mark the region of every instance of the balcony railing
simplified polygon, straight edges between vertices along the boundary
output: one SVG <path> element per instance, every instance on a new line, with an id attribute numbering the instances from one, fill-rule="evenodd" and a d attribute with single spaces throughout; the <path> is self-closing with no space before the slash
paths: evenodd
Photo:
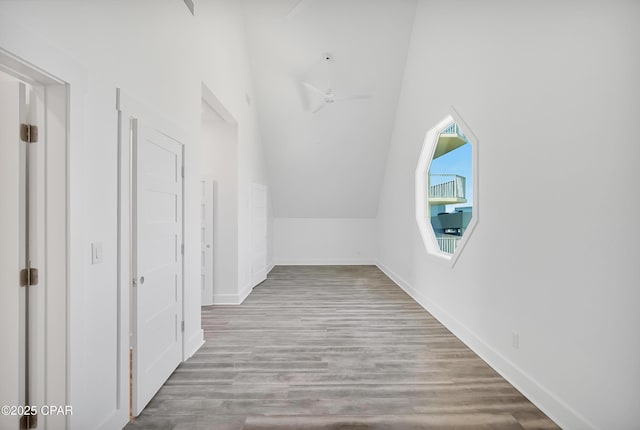
<path id="1" fill-rule="evenodd" d="M 441 237 L 436 237 L 439 247 L 442 252 L 450 254 L 454 254 L 456 250 L 458 242 L 460 241 L 461 237 L 453 236 L 439 236 Z"/>
<path id="2" fill-rule="evenodd" d="M 466 178 L 462 176 L 451 174 L 431 174 L 431 183 L 438 182 L 437 184 L 430 186 L 429 193 L 429 198 L 439 198 L 462 199 L 466 198 L 465 192 L 466 188 Z"/>
<path id="3" fill-rule="evenodd" d="M 448 135 L 456 135 L 464 137 L 464 135 L 457 124 L 456 123 L 452 123 L 451 125 L 444 129 L 441 133 L 441 134 Z"/>

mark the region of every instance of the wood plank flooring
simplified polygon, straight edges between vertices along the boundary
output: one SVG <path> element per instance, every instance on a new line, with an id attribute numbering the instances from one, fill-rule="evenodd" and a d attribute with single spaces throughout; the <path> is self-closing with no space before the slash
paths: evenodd
<path id="1" fill-rule="evenodd" d="M 202 308 L 206 343 L 192 358 L 178 368 L 143 412 L 126 429 L 200 430 L 333 429 L 475 429 L 509 430 L 558 429 L 556 425 L 374 266 L 278 266 L 241 306 L 216 306 Z"/>

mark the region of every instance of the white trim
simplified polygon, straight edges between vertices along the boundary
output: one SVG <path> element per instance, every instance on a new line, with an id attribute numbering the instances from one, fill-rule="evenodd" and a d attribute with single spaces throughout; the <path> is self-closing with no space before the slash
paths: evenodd
<path id="1" fill-rule="evenodd" d="M 121 428 L 126 425 L 126 421 L 123 425 L 120 410 L 116 409 L 107 417 L 99 424 L 96 427 L 97 430 L 109 430 Z M 128 402 L 127 404 L 127 412 L 128 410 Z"/>
<path id="2" fill-rule="evenodd" d="M 186 141 L 181 141 L 181 155 L 180 153 L 181 161 L 181 197 L 182 202 L 180 210 L 181 210 L 181 259 L 181 281 L 182 285 L 181 314 L 181 320 L 184 325 L 184 329 L 182 331 L 182 351 L 181 358 L 183 363 L 187 359 L 186 318 L 186 250 L 186 236 L 187 202 L 187 187 L 186 150 Z"/>
<path id="3" fill-rule="evenodd" d="M 268 264 L 266 270 L 267 277 L 274 268 L 275 266 L 275 264 L 271 263 L 272 264 Z"/>
<path id="4" fill-rule="evenodd" d="M 201 99 L 216 113 L 227 123 L 233 125 L 237 126 L 238 123 L 234 116 L 226 109 L 224 105 L 214 94 L 203 81 L 201 84 Z"/>
<path id="5" fill-rule="evenodd" d="M 303 259 L 297 260 L 279 260 L 272 266 L 280 266 L 309 265 L 313 266 L 330 265 L 345 265 L 343 266 L 355 265 L 359 266 L 362 265 L 375 266 L 376 264 L 375 260 L 369 259 L 364 259 L 360 260 L 356 259 L 340 259 L 336 260 L 328 259 Z"/>
<path id="6" fill-rule="evenodd" d="M 116 88 L 116 110 L 129 113 L 133 116 L 137 116 L 144 112 L 144 121 L 151 125 L 161 133 L 178 142 L 182 145 L 190 141 L 189 135 L 184 129 L 173 122 L 167 119 L 162 115 L 146 104 L 139 101 L 131 96 L 120 88 Z"/>
<path id="7" fill-rule="evenodd" d="M 213 305 L 238 305 L 242 304 L 251 293 L 255 287 L 266 280 L 266 278 L 254 284 L 253 282 L 248 284 L 237 294 L 214 294 L 213 301 Z M 270 265 L 266 273 L 270 272 L 273 269 L 274 265 Z"/>
<path id="8" fill-rule="evenodd" d="M 184 361 L 189 358 L 193 356 L 205 343 L 204 336 L 204 330 L 200 329 L 186 341 L 186 348 Z"/>
<path id="9" fill-rule="evenodd" d="M 596 430 L 596 426 L 591 423 L 586 419 L 511 361 L 483 340 L 469 328 L 455 318 L 428 297 L 424 295 L 393 271 L 382 263 L 378 262 L 377 267 L 410 296 L 415 301 L 434 317 L 498 373 L 562 428 L 567 429 Z"/>
<path id="10" fill-rule="evenodd" d="M 255 286 L 259 284 L 260 283 L 253 285 L 250 283 L 243 288 L 238 295 L 238 304 L 242 304 L 250 294 Z"/>
<path id="11" fill-rule="evenodd" d="M 264 277 L 259 278 L 256 280 L 254 280 L 252 279 L 250 286 L 249 286 L 251 290 L 266 280 L 267 278 L 266 265 L 264 270 L 263 268 L 260 272 L 260 273 L 264 273 Z"/>
<path id="12" fill-rule="evenodd" d="M 117 212 L 116 271 L 118 294 L 118 313 L 117 317 L 120 328 L 118 336 L 118 355 L 121 363 L 118 376 L 121 386 L 119 392 L 121 399 L 126 400 L 126 415 L 128 420 L 130 410 L 129 406 L 131 400 L 130 389 L 130 334 L 132 330 L 133 323 L 130 318 L 130 284 L 131 280 L 130 263 L 131 254 L 130 243 L 130 231 L 131 225 L 130 212 L 130 162 L 131 164 L 129 133 L 130 126 L 127 112 L 118 111 L 117 116 L 117 189 Z"/>
<path id="13" fill-rule="evenodd" d="M 255 286 L 250 283 L 245 286 L 238 294 L 214 294 L 213 299 L 213 305 L 239 305 L 243 303 L 250 294 Z"/>
<path id="14" fill-rule="evenodd" d="M 213 305 L 236 305 L 240 304 L 239 298 L 239 294 L 215 294 L 214 292 L 213 301 Z"/>
<path id="15" fill-rule="evenodd" d="M 456 263 L 479 221 L 479 175 L 478 164 L 479 142 L 477 137 L 452 106 L 452 112 L 446 116 L 438 123 L 427 131 L 420 154 L 415 173 L 415 218 L 427 253 L 437 261 L 452 268 Z M 456 252 L 452 255 L 441 251 L 436 239 L 429 217 L 424 215 L 430 212 L 428 199 L 429 189 L 429 168 L 436 149 L 439 134 L 452 123 L 456 123 L 463 129 L 473 146 L 472 159 L 473 196 L 473 214 L 464 234 L 457 246 Z"/>

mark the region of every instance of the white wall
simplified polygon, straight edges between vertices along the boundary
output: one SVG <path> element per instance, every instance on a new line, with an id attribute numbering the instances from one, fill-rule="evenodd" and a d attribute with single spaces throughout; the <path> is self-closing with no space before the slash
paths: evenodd
<path id="1" fill-rule="evenodd" d="M 640 109 L 640 24 L 640 3 L 632 1 L 540 2 L 436 0 L 419 3 L 379 210 L 379 265 L 452 330 L 566 429 L 625 429 L 637 427 L 640 420 L 640 311 L 638 250 L 640 201 L 636 186 L 640 149 L 636 132 Z M 452 104 L 479 138 L 479 224 L 453 270 L 426 255 L 414 217 L 414 172 L 426 130 L 445 116 Z M 511 332 L 520 333 L 520 350 L 511 347 Z"/>
<path id="2" fill-rule="evenodd" d="M 72 86 L 71 124 L 74 131 L 71 140 L 71 241 L 70 328 L 71 334 L 70 367 L 70 402 L 73 406 L 72 429 L 114 428 L 117 356 L 115 352 L 117 327 L 116 251 L 117 239 L 117 150 L 115 91 L 117 87 L 188 132 L 189 138 L 185 149 L 186 185 L 185 248 L 185 333 L 188 356 L 203 342 L 200 321 L 199 207 L 201 83 L 205 83 L 238 121 L 239 229 L 250 229 L 248 198 L 252 181 L 266 183 L 259 132 L 252 107 L 245 102 L 245 95 L 252 95 L 240 4 L 232 0 L 212 0 L 198 4 L 195 18 L 178 0 L 145 0 L 102 2 L 8 0 L 0 2 L 0 19 L 23 27 L 19 33 L 24 43 L 18 46 L 22 57 L 44 68 L 57 64 L 53 52 L 43 44 L 32 43 L 37 37 L 74 59 L 86 75 L 86 91 L 79 97 L 77 79 Z M 239 275 L 250 274 L 251 244 L 244 233 L 238 245 Z M 104 264 L 90 265 L 91 242 L 103 242 Z M 7 40 L 3 26 L 0 47 L 4 47 Z"/>
<path id="3" fill-rule="evenodd" d="M 376 254 L 376 219 L 301 218 L 274 218 L 273 223 L 274 256 L 276 264 L 309 264 L 313 265 L 332 264 L 374 264 Z"/>

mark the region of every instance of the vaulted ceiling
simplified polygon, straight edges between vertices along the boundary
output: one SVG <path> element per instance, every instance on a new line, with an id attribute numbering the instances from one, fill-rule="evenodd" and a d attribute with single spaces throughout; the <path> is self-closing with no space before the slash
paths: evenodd
<path id="1" fill-rule="evenodd" d="M 274 216 L 309 218 L 368 218 L 375 217 L 403 74 L 416 5 L 414 0 L 245 0 L 245 7 L 248 43 L 254 84 L 255 98 L 269 171 Z M 371 95 L 367 98 L 326 104 L 317 113 L 312 112 L 325 103 L 322 96 L 303 84 L 305 82 L 325 91 L 330 89 L 335 96 Z"/>

